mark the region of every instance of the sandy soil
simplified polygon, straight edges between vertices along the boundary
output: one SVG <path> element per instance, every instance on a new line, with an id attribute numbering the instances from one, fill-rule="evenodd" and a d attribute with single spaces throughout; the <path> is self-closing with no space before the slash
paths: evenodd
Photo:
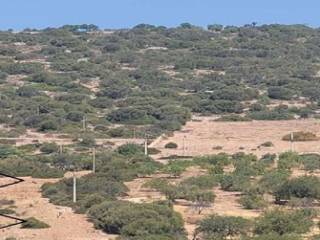
<path id="1" fill-rule="evenodd" d="M 192 156 L 210 154 L 215 154 L 221 152 L 231 153 L 241 152 L 252 153 L 260 156 L 267 153 L 279 153 L 290 150 L 291 146 L 290 142 L 280 140 L 283 136 L 295 131 L 308 131 L 320 135 L 320 121 L 314 119 L 282 121 L 263 121 L 241 122 L 215 122 L 209 117 L 197 117 L 197 119 L 187 123 L 181 131 L 174 132 L 173 136 L 167 137 L 162 136 L 154 141 L 150 146 L 161 150 L 161 153 L 155 156 L 157 158 L 166 157 L 171 155 Z M 320 152 L 320 141 L 309 141 L 307 142 L 294 142 L 291 148 L 295 151 L 302 153 Z M 165 144 L 169 142 L 174 142 L 178 144 L 178 149 L 168 149 L 164 148 Z M 274 145 L 273 147 L 259 147 L 263 142 L 271 141 Z M 217 150 L 216 147 L 223 147 Z"/>
<path id="2" fill-rule="evenodd" d="M 38 132 L 32 129 L 28 129 L 26 133 L 18 137 L 14 138 L 0 137 L 0 140 L 10 140 L 15 141 L 17 146 L 18 146 L 37 143 L 54 142 L 59 145 L 69 145 L 73 143 L 72 138 L 68 138 L 68 135 L 64 134 L 48 133 L 44 133 Z M 99 145 L 109 145 L 113 147 L 111 148 L 115 148 L 119 146 L 128 143 L 144 144 L 144 139 L 137 139 L 129 138 L 131 139 L 111 138 L 99 138 L 101 139 L 96 139 L 96 143 Z M 0 125 L 0 129 L 3 130 L 10 130 L 10 128 L 5 127 L 2 125 Z"/>
<path id="3" fill-rule="evenodd" d="M 83 87 L 87 88 L 91 91 L 95 93 L 99 92 L 100 90 L 100 80 L 98 79 L 92 79 L 92 80 L 85 83 L 80 82 L 82 83 L 80 83 Z"/>
<path id="4" fill-rule="evenodd" d="M 0 189 L 1 198 L 15 201 L 14 205 L 18 208 L 15 209 L 18 217 L 23 218 L 34 217 L 49 224 L 51 227 L 47 229 L 40 229 L 36 230 L 26 229 L 22 229 L 18 226 L 2 230 L 0 230 L 0 239 L 3 240 L 9 237 L 14 237 L 20 240 L 59 240 L 63 239 L 70 240 L 102 240 L 113 239 L 114 236 L 107 235 L 100 231 L 95 230 L 92 223 L 88 222 L 86 217 L 87 216 L 73 213 L 72 208 L 56 206 L 52 204 L 46 199 L 41 197 L 40 188 L 43 183 L 48 182 L 54 182 L 58 179 L 34 179 L 29 177 L 23 178 L 25 182 L 6 188 Z M 79 176 L 88 173 L 86 172 L 81 172 Z M 0 183 L 5 179 L 0 178 Z"/>
<path id="5" fill-rule="evenodd" d="M 238 202 L 240 196 L 240 192 L 225 192 L 218 188 L 211 189 L 216 196 L 214 203 L 209 207 L 203 210 L 199 215 L 190 202 L 183 200 L 176 200 L 173 209 L 181 214 L 185 222 L 185 227 L 188 233 L 189 239 L 192 239 L 194 230 L 198 221 L 211 214 L 217 214 L 227 216 L 240 216 L 246 218 L 253 218 L 260 215 L 260 211 L 250 210 L 244 209 Z M 143 187 L 143 184 L 150 180 L 152 178 L 167 178 L 174 184 L 179 182 L 189 177 L 198 176 L 206 172 L 196 167 L 191 167 L 178 178 L 170 178 L 165 174 L 157 174 L 153 175 L 149 178 L 139 178 L 125 184 L 130 190 L 127 197 L 121 199 L 137 203 L 148 203 L 160 200 L 164 200 L 165 198 L 161 193 L 154 190 Z"/>
<path id="6" fill-rule="evenodd" d="M 25 75 L 19 74 L 21 75 L 10 75 L 8 76 L 6 81 L 11 85 L 18 87 L 20 87 L 24 85 L 25 83 L 26 82 L 22 80 L 27 76 Z"/>

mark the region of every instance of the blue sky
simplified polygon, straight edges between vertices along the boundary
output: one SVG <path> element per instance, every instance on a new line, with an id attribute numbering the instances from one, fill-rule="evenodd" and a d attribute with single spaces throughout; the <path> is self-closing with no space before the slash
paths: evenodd
<path id="1" fill-rule="evenodd" d="M 22 29 L 27 27 L 36 28 L 54 27 L 66 24 L 73 24 L 92 23 L 104 28 L 124 28 L 131 27 L 140 23 L 147 23 L 156 25 L 175 26 L 183 22 L 189 22 L 196 25 L 202 26 L 206 26 L 211 23 L 218 23 L 226 25 L 242 25 L 247 23 L 256 22 L 259 24 L 277 23 L 288 24 L 300 23 L 312 26 L 320 26 L 320 19 L 319 15 L 320 5 L 320 0 L 1 0 L 0 29 Z"/>

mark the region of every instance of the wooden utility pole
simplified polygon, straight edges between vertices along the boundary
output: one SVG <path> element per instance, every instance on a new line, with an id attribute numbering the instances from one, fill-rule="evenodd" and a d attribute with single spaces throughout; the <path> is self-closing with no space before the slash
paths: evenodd
<path id="1" fill-rule="evenodd" d="M 96 150 L 94 147 L 92 150 L 92 161 L 93 159 L 92 168 L 93 173 L 97 172 L 96 171 Z"/>
<path id="2" fill-rule="evenodd" d="M 83 116 L 83 121 L 82 119 L 83 127 L 84 132 L 86 129 L 86 118 L 87 117 Z"/>
<path id="3" fill-rule="evenodd" d="M 290 149 L 292 153 L 294 149 L 293 148 L 293 139 L 294 141 L 293 137 L 294 139 L 293 132 L 291 132 L 290 137 Z"/>
<path id="4" fill-rule="evenodd" d="M 76 183 L 76 176 L 74 171 L 73 173 L 73 203 L 76 203 L 77 199 L 77 195 L 76 186 L 77 188 Z"/>
<path id="5" fill-rule="evenodd" d="M 61 143 L 59 146 L 59 150 L 60 156 L 63 152 L 63 145 Z"/>
<path id="6" fill-rule="evenodd" d="M 186 137 L 184 134 L 183 139 L 183 156 L 185 156 L 186 144 L 185 140 L 186 142 Z"/>
<path id="7" fill-rule="evenodd" d="M 144 152 L 147 157 L 148 154 L 148 143 L 147 134 L 145 134 L 144 148 Z"/>

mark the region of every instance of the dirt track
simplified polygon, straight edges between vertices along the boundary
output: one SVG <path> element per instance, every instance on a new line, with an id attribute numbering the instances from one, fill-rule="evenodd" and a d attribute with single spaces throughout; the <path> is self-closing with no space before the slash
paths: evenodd
<path id="1" fill-rule="evenodd" d="M 315 133 L 320 137 L 320 121 L 314 119 L 282 121 L 263 121 L 241 122 L 215 122 L 211 117 L 198 117 L 196 121 L 191 121 L 186 124 L 181 131 L 174 132 L 173 137 L 161 137 L 154 142 L 151 146 L 161 150 L 161 154 L 157 155 L 156 158 L 165 157 L 172 155 L 180 155 L 193 156 L 209 154 L 215 154 L 221 152 L 231 153 L 241 152 L 252 153 L 260 156 L 267 153 L 280 153 L 291 149 L 290 142 L 280 140 L 283 136 L 293 131 L 307 131 Z M 295 142 L 293 145 L 293 150 L 299 152 L 320 152 L 320 141 L 310 141 L 308 142 Z M 169 142 L 174 142 L 178 144 L 178 149 L 168 149 L 164 148 L 165 144 Z M 259 147 L 263 142 L 271 141 L 274 145 L 273 147 Z"/>
<path id="2" fill-rule="evenodd" d="M 26 229 L 22 229 L 18 226 L 2 230 L 0 230 L 0 240 L 4 240 L 8 237 L 14 237 L 18 240 L 80 240 L 104 240 L 113 239 L 113 237 L 105 234 L 103 232 L 95 230 L 92 223 L 88 222 L 85 215 L 77 214 L 73 213 L 72 208 L 56 206 L 48 202 L 48 199 L 42 198 L 40 191 L 41 185 L 46 182 L 54 182 L 58 179 L 35 179 L 28 177 L 24 178 L 25 182 L 12 186 L 6 188 L 0 189 L 0 193 L 1 199 L 14 200 L 16 208 L 15 210 L 19 218 L 23 218 L 34 217 L 50 225 L 51 227 L 47 229 L 40 229 L 36 230 Z M 0 183 L 5 180 L 0 178 Z"/>

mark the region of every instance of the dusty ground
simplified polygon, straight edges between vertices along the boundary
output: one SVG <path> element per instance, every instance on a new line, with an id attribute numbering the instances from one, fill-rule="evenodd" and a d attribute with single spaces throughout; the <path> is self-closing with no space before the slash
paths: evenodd
<path id="1" fill-rule="evenodd" d="M 201 220 L 206 216 L 213 214 L 217 214 L 227 216 L 240 216 L 246 218 L 253 218 L 259 216 L 260 212 L 253 210 L 247 210 L 242 207 L 238 202 L 240 196 L 240 192 L 225 192 L 218 188 L 214 188 L 213 191 L 216 196 L 216 198 L 213 205 L 208 208 L 204 209 L 201 214 L 198 214 L 196 210 L 193 207 L 191 203 L 184 200 L 176 200 L 176 203 L 174 205 L 174 209 L 181 214 L 185 222 L 185 227 L 188 233 L 189 239 L 192 239 L 192 235 L 196 226 L 197 221 Z M 163 200 L 166 198 L 161 193 L 154 190 L 143 187 L 143 184 L 152 179 L 151 178 L 139 178 L 134 180 L 130 182 L 125 183 L 130 190 L 127 197 L 121 199 L 137 203 L 148 203 L 159 200 Z M 166 178 L 172 183 L 177 183 L 187 178 L 194 176 L 198 176 L 205 173 L 204 171 L 196 167 L 191 167 L 178 178 L 168 178 L 169 175 L 161 174 L 153 175 L 152 178 Z"/>
<path id="2" fill-rule="evenodd" d="M 241 152 L 252 153 L 260 156 L 267 153 L 279 153 L 290 150 L 291 146 L 290 142 L 280 140 L 283 136 L 294 131 L 307 131 L 315 133 L 320 136 L 320 121 L 314 119 L 282 121 L 262 121 L 240 122 L 215 122 L 211 117 L 199 117 L 187 123 L 181 131 L 174 132 L 173 136 L 167 137 L 163 136 L 153 142 L 150 146 L 161 150 L 161 153 L 154 157 L 158 158 L 165 157 L 172 155 L 191 156 L 210 154 L 215 154 L 221 152 L 231 153 Z M 320 152 L 320 141 L 309 141 L 307 142 L 297 142 L 293 143 L 293 150 L 299 152 Z M 174 142 L 178 144 L 178 149 L 165 149 L 164 147 L 167 142 Z M 273 147 L 259 147 L 263 142 L 271 141 L 274 145 Z M 217 147 L 223 147 L 220 149 L 214 149 Z"/>
<path id="3" fill-rule="evenodd" d="M 107 235 L 100 231 L 95 230 L 92 223 L 88 222 L 85 215 L 75 214 L 70 208 L 57 206 L 49 203 L 47 199 L 41 197 L 40 188 L 43 183 L 48 182 L 54 182 L 58 179 L 35 179 L 29 177 L 24 178 L 25 182 L 9 187 L 0 189 L 0 193 L 1 199 L 4 198 L 8 200 L 15 200 L 14 204 L 17 208 L 15 210 L 18 217 L 23 218 L 34 217 L 49 224 L 51 227 L 47 229 L 29 230 L 31 229 L 22 229 L 18 226 L 2 230 L 0 230 L 0 240 L 4 240 L 8 237 L 14 237 L 19 240 L 59 240 L 63 239 L 70 240 L 104 240 L 113 239 L 114 236 Z M 0 183 L 5 180 L 0 177 Z M 79 175 L 87 174 L 85 172 Z M 59 213 L 62 216 L 58 217 Z"/>
<path id="4" fill-rule="evenodd" d="M 18 146 L 37 143 L 54 142 L 59 145 L 69 145 L 73 143 L 72 138 L 68 137 L 69 136 L 64 134 L 46 133 L 42 133 L 32 129 L 28 129 L 26 133 L 18 137 L 14 138 L 0 137 L 0 140 L 10 140 L 15 141 L 16 145 Z M 99 145 L 109 145 L 113 147 L 114 148 L 127 143 L 131 143 L 142 144 L 144 143 L 144 139 L 140 139 L 136 138 L 137 139 L 130 138 L 126 139 L 116 138 L 99 138 L 101 139 L 96 139 L 96 143 Z M 9 130 L 9 128 L 7 128 L 2 125 L 0 125 L 0 130 Z"/>

